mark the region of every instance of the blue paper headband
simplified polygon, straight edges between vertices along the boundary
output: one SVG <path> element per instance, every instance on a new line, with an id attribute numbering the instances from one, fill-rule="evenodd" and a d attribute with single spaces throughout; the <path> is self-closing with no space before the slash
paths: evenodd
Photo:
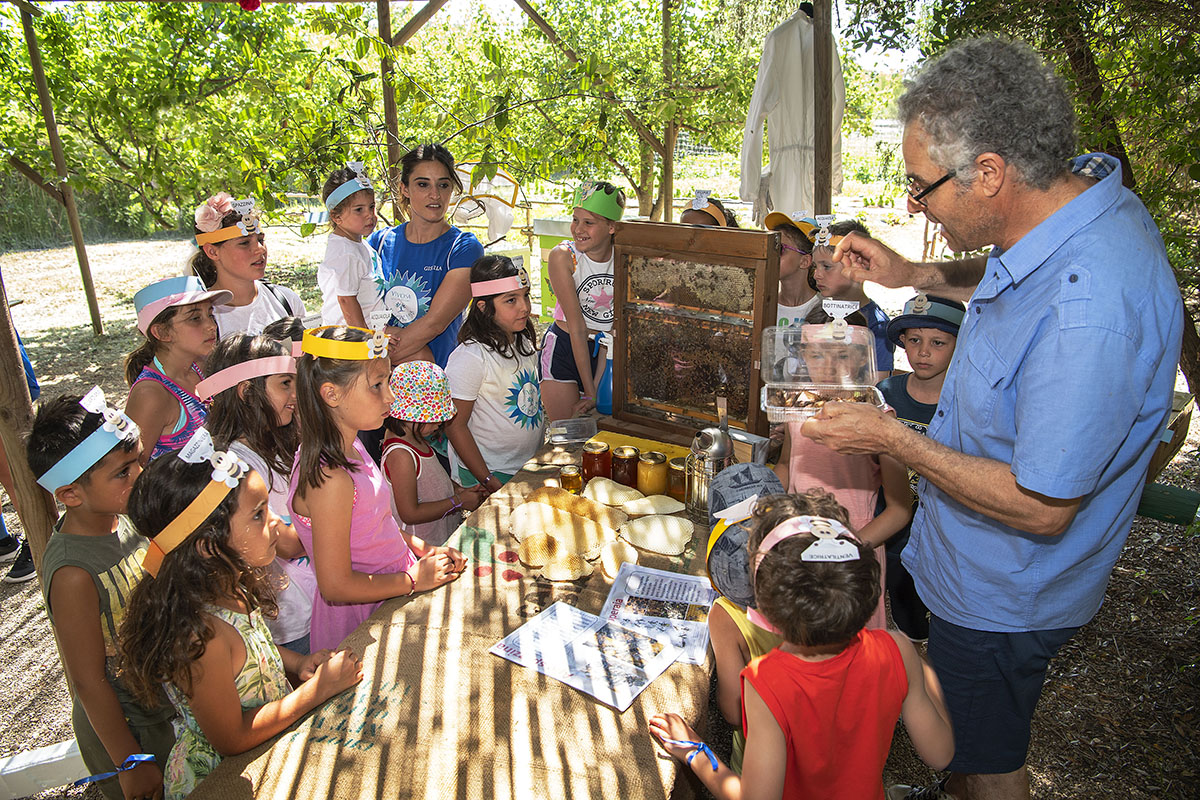
<path id="1" fill-rule="evenodd" d="M 361 162 L 350 162 L 345 166 L 356 173 L 355 177 L 343 183 L 326 197 L 325 204 L 327 211 L 332 212 L 340 203 L 353 194 L 362 190 L 368 190 L 373 188 L 371 182 L 363 170 L 365 165 Z"/>
<path id="2" fill-rule="evenodd" d="M 80 405 L 90 412 L 100 414 L 103 418 L 103 424 L 81 442 L 37 480 L 38 484 L 52 493 L 63 486 L 73 483 L 85 472 L 103 458 L 115 447 L 123 442 L 137 439 L 140 435 L 138 425 L 122 412 L 108 406 L 99 387 L 94 387 L 80 401 Z"/>

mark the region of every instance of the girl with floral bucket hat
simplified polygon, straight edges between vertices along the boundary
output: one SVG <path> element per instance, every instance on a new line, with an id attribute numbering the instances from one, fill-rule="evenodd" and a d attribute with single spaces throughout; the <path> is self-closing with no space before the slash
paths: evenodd
<path id="1" fill-rule="evenodd" d="M 462 510 L 474 511 L 487 495 L 486 490 L 478 486 L 466 489 L 455 487 L 427 439 L 457 414 L 445 373 L 436 364 L 426 361 L 413 361 L 398 365 L 391 374 L 390 385 L 394 398 L 385 427 L 386 431 L 382 453 L 383 472 L 391 488 L 393 514 L 403 531 L 431 545 L 442 545 L 460 524 Z"/>

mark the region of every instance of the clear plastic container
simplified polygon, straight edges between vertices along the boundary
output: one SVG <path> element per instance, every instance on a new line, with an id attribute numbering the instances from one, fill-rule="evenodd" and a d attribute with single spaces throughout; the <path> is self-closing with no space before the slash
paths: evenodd
<path id="1" fill-rule="evenodd" d="M 553 421 L 549 424 L 547 433 L 551 444 L 562 444 L 583 442 L 596 435 L 598 429 L 596 419 L 592 417 L 577 417 L 573 418 Z"/>
<path id="2" fill-rule="evenodd" d="M 764 330 L 761 363 L 763 386 L 761 390 L 761 406 L 771 422 L 802 420 L 817 414 L 826 402 L 835 401 L 864 402 L 881 407 L 884 403 L 882 395 L 874 385 L 876 368 L 874 336 L 868 328 L 847 325 L 837 320 L 826 324 L 783 327 L 769 327 Z"/>

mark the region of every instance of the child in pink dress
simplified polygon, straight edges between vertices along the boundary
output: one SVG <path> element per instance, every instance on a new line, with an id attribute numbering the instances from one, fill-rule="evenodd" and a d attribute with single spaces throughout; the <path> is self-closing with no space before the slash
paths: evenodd
<path id="1" fill-rule="evenodd" d="M 465 566 L 465 558 L 455 549 L 428 545 L 401 532 L 391 512 L 390 492 L 381 472 L 356 437 L 360 430 L 376 430 L 388 415 L 393 397 L 388 385 L 387 336 L 356 328 L 339 326 L 306 331 L 297 368 L 297 406 L 301 428 L 301 442 L 289 487 L 289 505 L 296 531 L 313 561 L 319 592 L 313 603 L 310 644 L 314 650 L 337 645 L 387 599 L 432 589 L 455 579 Z"/>
<path id="2" fill-rule="evenodd" d="M 456 410 L 444 370 L 429 361 L 413 361 L 398 365 L 392 372 L 390 387 L 395 398 L 385 424 L 386 431 L 382 453 L 382 468 L 390 489 L 393 514 L 405 533 L 430 545 L 443 545 L 462 521 L 462 511 L 474 511 L 488 495 L 484 487 L 459 488 L 453 483 L 427 439 L 455 416 Z"/>
<path id="3" fill-rule="evenodd" d="M 885 455 L 842 455 L 801 435 L 802 422 L 788 422 L 782 449 L 775 470 L 787 493 L 801 493 L 817 487 L 829 491 L 848 512 L 850 527 L 864 544 L 872 548 L 882 571 L 886 567 L 885 550 L 880 546 L 912 519 L 907 470 L 902 464 Z M 860 347 L 823 344 L 818 347 L 801 345 L 801 355 L 813 383 L 824 385 L 873 385 L 874 379 L 868 360 Z M 886 628 L 885 600 L 880 595 L 875 612 L 866 626 L 869 630 Z M 851 327 L 867 327 L 865 319 L 857 311 L 845 318 Z M 881 491 L 884 499 L 884 509 L 877 516 L 876 507 Z"/>

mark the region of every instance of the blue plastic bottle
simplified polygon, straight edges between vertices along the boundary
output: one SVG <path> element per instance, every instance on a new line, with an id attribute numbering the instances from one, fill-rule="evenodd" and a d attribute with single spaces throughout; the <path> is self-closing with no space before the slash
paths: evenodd
<path id="1" fill-rule="evenodd" d="M 606 364 L 597 389 L 596 408 L 603 415 L 612 415 L 612 376 L 613 354 L 613 338 L 610 333 L 601 334 L 601 341 L 606 347 L 607 351 Z"/>

